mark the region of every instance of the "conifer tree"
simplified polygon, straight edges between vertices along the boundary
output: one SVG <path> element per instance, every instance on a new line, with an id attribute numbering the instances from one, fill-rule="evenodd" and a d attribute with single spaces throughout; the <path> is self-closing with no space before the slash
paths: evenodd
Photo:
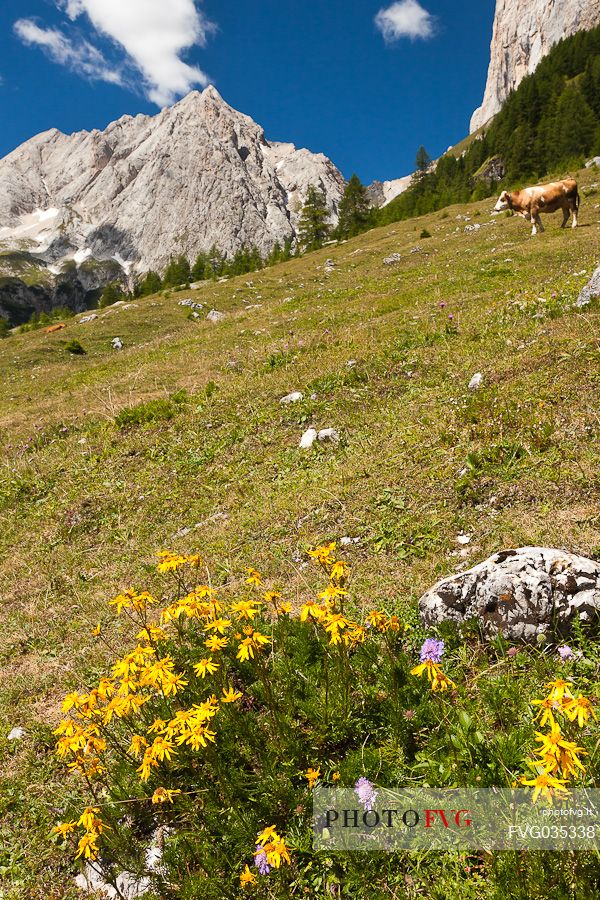
<path id="1" fill-rule="evenodd" d="M 197 282 L 204 280 L 210 277 L 207 270 L 209 266 L 208 257 L 205 252 L 200 252 L 197 256 L 191 271 L 191 277 L 192 281 Z"/>
<path id="2" fill-rule="evenodd" d="M 310 185 L 307 192 L 299 223 L 299 238 L 300 244 L 305 251 L 317 249 L 322 246 L 330 231 L 330 227 L 327 221 L 328 217 L 328 211 L 324 193 L 317 189 L 314 185 Z"/>
<path id="3" fill-rule="evenodd" d="M 103 308 L 111 305 L 120 300 L 122 300 L 124 295 L 122 287 L 120 283 L 116 281 L 113 281 L 106 285 L 102 292 L 99 302 L 99 308 Z"/>
<path id="4" fill-rule="evenodd" d="M 191 274 L 190 264 L 186 256 L 182 254 L 171 259 L 165 271 L 163 282 L 166 287 L 185 285 L 189 283 Z"/>
<path id="5" fill-rule="evenodd" d="M 370 216 L 370 207 L 367 195 L 366 189 L 356 174 L 353 174 L 346 186 L 339 207 L 339 220 L 337 230 L 337 238 L 346 238 L 354 236 L 362 232 L 368 227 Z"/>
<path id="6" fill-rule="evenodd" d="M 162 286 L 162 280 L 156 271 L 150 270 L 144 276 L 136 285 L 134 293 L 136 297 L 144 297 L 155 293 L 161 290 Z"/>
<path id="7" fill-rule="evenodd" d="M 556 106 L 555 148 L 556 160 L 567 161 L 589 154 L 594 143 L 596 127 L 596 119 L 591 108 L 576 83 L 569 83 L 565 89 Z"/>
<path id="8" fill-rule="evenodd" d="M 419 173 L 423 173 L 427 172 L 432 162 L 431 158 L 428 153 L 424 146 L 421 145 L 417 152 L 415 164 L 416 166 L 416 171 Z"/>

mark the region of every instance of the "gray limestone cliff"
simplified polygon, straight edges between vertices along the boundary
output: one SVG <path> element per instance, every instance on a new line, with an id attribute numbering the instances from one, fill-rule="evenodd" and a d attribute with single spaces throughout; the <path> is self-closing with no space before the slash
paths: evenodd
<path id="1" fill-rule="evenodd" d="M 516 89 L 524 77 L 534 71 L 541 60 L 559 40 L 600 24 L 600 0 L 497 0 L 491 47 L 491 56 L 483 104 L 473 113 L 470 131 L 475 132 L 497 113 L 512 90 Z"/>

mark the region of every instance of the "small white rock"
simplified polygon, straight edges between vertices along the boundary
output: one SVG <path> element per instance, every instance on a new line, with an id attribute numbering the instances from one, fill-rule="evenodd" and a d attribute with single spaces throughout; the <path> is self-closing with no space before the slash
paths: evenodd
<path id="1" fill-rule="evenodd" d="M 18 726 L 12 729 L 8 735 L 8 740 L 20 740 L 24 738 L 26 732 L 22 727 Z"/>
<path id="2" fill-rule="evenodd" d="M 304 397 L 303 393 L 299 391 L 295 391 L 287 395 L 280 399 L 280 404 L 287 405 L 302 401 Z"/>
<path id="3" fill-rule="evenodd" d="M 207 315 L 208 320 L 214 323 L 218 322 L 224 318 L 224 314 L 223 313 L 213 309 Z"/>
<path id="4" fill-rule="evenodd" d="M 119 337 L 116 337 L 112 339 L 111 344 L 113 349 L 119 351 L 123 349 L 123 343 Z"/>
<path id="5" fill-rule="evenodd" d="M 476 373 L 471 379 L 469 383 L 468 388 L 470 391 L 474 391 L 478 390 L 481 386 L 483 381 L 483 377 L 482 373 Z"/>
<path id="6" fill-rule="evenodd" d="M 78 324 L 84 324 L 94 320 L 98 318 L 97 314 L 91 314 L 86 316 L 85 316 L 79 320 L 78 319 Z"/>
<path id="7" fill-rule="evenodd" d="M 307 429 L 302 436 L 299 446 L 302 449 L 307 449 L 311 448 L 318 436 L 316 429 L 312 428 Z"/>
<path id="8" fill-rule="evenodd" d="M 466 534 L 462 532 L 456 538 L 458 544 L 464 545 L 468 545 L 471 541 L 473 535 Z"/>
<path id="9" fill-rule="evenodd" d="M 317 437 L 320 442 L 330 442 L 337 443 L 340 441 L 340 437 L 339 433 L 336 429 L 332 428 L 327 428 L 319 431 Z"/>

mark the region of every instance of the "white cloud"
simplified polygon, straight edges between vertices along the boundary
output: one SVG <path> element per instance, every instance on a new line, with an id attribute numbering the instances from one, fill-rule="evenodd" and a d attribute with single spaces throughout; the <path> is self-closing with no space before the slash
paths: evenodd
<path id="1" fill-rule="evenodd" d="M 77 72 L 95 80 L 101 80 L 115 84 L 123 84 L 121 72 L 108 64 L 99 50 L 83 39 L 74 42 L 58 29 L 52 28 L 42 28 L 30 19 L 19 19 L 14 26 L 14 30 L 17 35 L 25 44 L 39 46 L 53 61 L 66 66 Z"/>
<path id="2" fill-rule="evenodd" d="M 417 0 L 400 0 L 387 8 L 380 10 L 375 19 L 376 26 L 381 31 L 386 42 L 391 42 L 406 37 L 413 40 L 418 38 L 425 39 L 431 38 L 434 33 L 435 18 L 423 8 Z"/>
<path id="3" fill-rule="evenodd" d="M 194 0 L 58 0 L 72 21 L 86 13 L 97 32 L 110 38 L 124 48 L 130 61 L 143 75 L 147 96 L 159 106 L 167 105 L 188 92 L 195 85 L 206 86 L 210 80 L 202 70 L 183 61 L 180 57 L 184 51 L 194 45 L 204 46 L 214 27 L 197 7 Z"/>

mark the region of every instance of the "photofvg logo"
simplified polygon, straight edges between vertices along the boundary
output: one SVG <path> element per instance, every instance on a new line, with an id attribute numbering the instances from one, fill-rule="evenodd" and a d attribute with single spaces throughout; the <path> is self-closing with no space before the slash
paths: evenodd
<path id="1" fill-rule="evenodd" d="M 431 849 L 600 849 L 600 790 L 578 790 L 565 799 L 533 802 L 531 791 L 497 789 L 493 788 L 444 790 L 420 789 L 384 789 L 360 778 L 353 789 L 339 789 L 317 786 L 313 793 L 314 849 L 327 851 Z"/>

